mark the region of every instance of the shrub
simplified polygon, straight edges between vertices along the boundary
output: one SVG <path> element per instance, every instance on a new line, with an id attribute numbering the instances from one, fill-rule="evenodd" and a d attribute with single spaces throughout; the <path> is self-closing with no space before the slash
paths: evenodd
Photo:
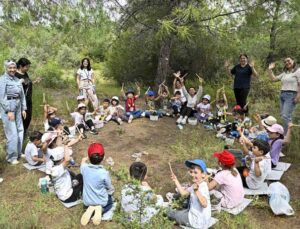
<path id="1" fill-rule="evenodd" d="M 58 64 L 52 61 L 50 61 L 36 70 L 36 74 L 38 77 L 42 77 L 42 85 L 47 88 L 62 88 L 66 85 L 64 85 L 64 81 L 61 77 L 63 73 Z"/>

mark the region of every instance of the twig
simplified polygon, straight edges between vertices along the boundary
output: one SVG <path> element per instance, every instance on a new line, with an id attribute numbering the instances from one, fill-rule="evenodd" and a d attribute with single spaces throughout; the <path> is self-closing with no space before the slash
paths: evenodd
<path id="1" fill-rule="evenodd" d="M 43 104 L 46 104 L 46 100 L 45 93 L 43 93 Z"/>
<path id="2" fill-rule="evenodd" d="M 250 102 L 248 101 L 244 107 L 242 108 L 245 109 L 246 109 Z"/>
<path id="3" fill-rule="evenodd" d="M 69 113 L 70 113 L 70 109 L 68 103 L 68 101 L 66 101 L 66 106 Z"/>
<path id="4" fill-rule="evenodd" d="M 171 174 L 175 174 L 174 173 L 172 169 L 171 163 L 169 162 L 168 161 L 169 168 L 171 172 Z"/>

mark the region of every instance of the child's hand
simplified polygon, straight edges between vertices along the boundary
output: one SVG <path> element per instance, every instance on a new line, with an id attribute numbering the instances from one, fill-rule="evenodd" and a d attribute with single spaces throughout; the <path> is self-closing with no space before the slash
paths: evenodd
<path id="1" fill-rule="evenodd" d="M 263 160 L 263 157 L 256 157 L 255 159 L 254 157 L 254 162 L 257 163 L 258 163 Z"/>
<path id="2" fill-rule="evenodd" d="M 253 116 L 256 121 L 259 122 L 261 121 L 261 117 L 260 114 L 256 114 L 258 113 L 254 114 L 254 116 Z"/>
<path id="3" fill-rule="evenodd" d="M 82 158 L 81 164 L 87 163 L 88 159 L 88 157 L 83 157 L 85 158 Z"/>
<path id="4" fill-rule="evenodd" d="M 195 193 L 199 188 L 199 185 L 196 183 L 195 182 L 192 186 L 192 187 Z"/>
<path id="5" fill-rule="evenodd" d="M 180 74 L 181 76 L 180 71 L 177 72 L 172 74 L 176 77 L 174 78 L 180 78 Z"/>
<path id="6" fill-rule="evenodd" d="M 240 137 L 239 141 L 242 146 L 243 144 L 244 146 L 245 142 L 244 138 Z"/>

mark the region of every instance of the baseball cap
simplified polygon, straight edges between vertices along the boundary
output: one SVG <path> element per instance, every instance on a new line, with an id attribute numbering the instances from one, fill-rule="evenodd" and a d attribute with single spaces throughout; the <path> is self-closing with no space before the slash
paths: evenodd
<path id="1" fill-rule="evenodd" d="M 154 96 L 155 94 L 155 92 L 151 90 L 150 89 L 147 93 L 148 96 Z"/>
<path id="2" fill-rule="evenodd" d="M 99 156 L 104 156 L 104 154 L 105 154 L 103 145 L 99 143 L 94 143 L 90 144 L 90 145 L 88 149 L 88 156 L 91 157 L 93 153 L 94 155 L 95 153 L 101 155 Z"/>
<path id="3" fill-rule="evenodd" d="M 77 96 L 77 100 L 84 100 L 86 98 L 82 95 L 78 95 L 80 96 Z"/>
<path id="4" fill-rule="evenodd" d="M 53 149 L 48 149 L 49 158 L 53 161 L 59 161 L 63 159 L 64 157 L 64 147 L 60 146 L 58 147 L 57 147 Z"/>
<path id="5" fill-rule="evenodd" d="M 224 165 L 227 166 L 231 166 L 235 164 L 235 158 L 233 154 L 226 150 L 225 150 L 221 152 L 216 152 L 212 155 L 217 158 L 218 158 L 219 162 Z"/>
<path id="6" fill-rule="evenodd" d="M 62 122 L 60 118 L 56 117 L 55 117 L 49 120 L 49 126 L 54 127 L 60 124 L 62 124 Z"/>
<path id="7" fill-rule="evenodd" d="M 284 135 L 284 129 L 281 125 L 277 124 L 273 124 L 271 127 L 267 127 L 267 130 L 270 132 L 274 133 L 278 133 L 282 135 Z"/>
<path id="8" fill-rule="evenodd" d="M 202 171 L 206 173 L 206 165 L 204 161 L 199 159 L 195 159 L 193 160 L 189 160 L 185 161 L 185 165 L 190 168 L 191 168 L 191 166 L 195 165 L 200 167 L 202 170 Z"/>
<path id="9" fill-rule="evenodd" d="M 210 95 L 207 94 L 203 96 L 202 99 L 206 99 L 210 101 L 211 99 Z"/>
<path id="10" fill-rule="evenodd" d="M 268 116 L 268 117 L 262 120 L 262 125 L 265 127 L 270 127 L 275 124 L 277 123 L 276 117 L 275 119 L 273 116 Z"/>

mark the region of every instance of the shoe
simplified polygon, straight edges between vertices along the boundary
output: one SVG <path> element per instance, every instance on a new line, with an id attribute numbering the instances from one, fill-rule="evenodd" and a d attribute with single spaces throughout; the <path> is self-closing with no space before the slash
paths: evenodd
<path id="1" fill-rule="evenodd" d="M 180 124 L 182 121 L 183 117 L 181 115 L 176 121 L 177 124 Z"/>
<path id="2" fill-rule="evenodd" d="M 81 220 L 81 224 L 82 226 L 86 226 L 89 222 L 91 218 L 91 217 L 95 210 L 95 206 L 89 206 L 83 215 L 82 214 Z"/>
<path id="3" fill-rule="evenodd" d="M 97 135 L 99 133 L 95 130 L 97 129 L 94 129 L 90 130 L 90 133 L 94 135 Z"/>
<path id="4" fill-rule="evenodd" d="M 0 183 L 4 182 L 3 181 L 3 178 L 0 178 Z"/>
<path id="5" fill-rule="evenodd" d="M 131 123 L 133 119 L 133 117 L 134 116 L 130 115 L 128 121 L 128 123 Z"/>
<path id="6" fill-rule="evenodd" d="M 21 155 L 21 158 L 25 158 L 25 154 L 23 152 Z"/>
<path id="7" fill-rule="evenodd" d="M 187 118 L 183 118 L 185 119 L 182 119 L 181 124 L 184 125 L 186 124 L 187 120 Z"/>
<path id="8" fill-rule="evenodd" d="M 95 208 L 95 212 L 92 220 L 94 225 L 99 225 L 101 223 L 102 213 L 102 206 L 94 206 Z"/>
<path id="9" fill-rule="evenodd" d="M 144 111 L 141 115 L 141 117 L 145 117 L 145 113 Z"/>
<path id="10" fill-rule="evenodd" d="M 15 159 L 16 160 L 14 160 L 11 162 L 10 163 L 11 165 L 15 165 L 19 164 L 19 161 Z"/>
<path id="11" fill-rule="evenodd" d="M 122 120 L 119 118 L 118 117 L 117 121 L 119 125 L 123 124 Z"/>

